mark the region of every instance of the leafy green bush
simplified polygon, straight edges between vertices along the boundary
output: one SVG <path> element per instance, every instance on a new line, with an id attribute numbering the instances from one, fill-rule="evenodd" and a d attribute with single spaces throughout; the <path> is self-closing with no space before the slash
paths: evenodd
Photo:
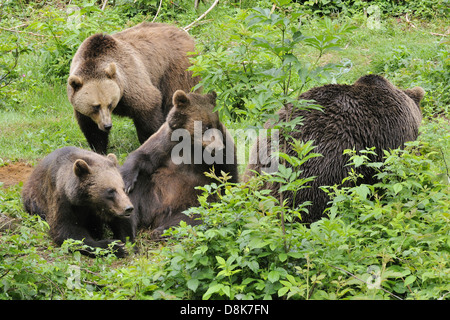
<path id="1" fill-rule="evenodd" d="M 302 12 L 290 11 L 283 13 L 273 13 L 270 9 L 256 8 L 249 11 L 239 11 L 235 17 L 230 17 L 227 22 L 220 25 L 220 29 L 228 36 L 224 39 L 208 42 L 204 46 L 204 51 L 194 59 L 194 65 L 190 69 L 203 80 L 196 87 L 203 87 L 206 91 L 215 90 L 218 94 L 218 102 L 217 109 L 222 116 L 226 116 L 233 120 L 245 120 L 254 125 L 265 121 L 270 117 L 287 102 L 293 102 L 308 83 L 313 82 L 330 81 L 342 71 L 336 64 L 319 65 L 320 60 L 327 51 L 339 49 L 341 36 L 354 28 L 346 23 L 340 24 L 327 18 L 323 20 L 322 29 L 315 34 L 308 36 L 303 34 L 298 20 Z M 306 59 L 298 54 L 306 48 L 314 50 L 315 54 L 310 56 Z"/>

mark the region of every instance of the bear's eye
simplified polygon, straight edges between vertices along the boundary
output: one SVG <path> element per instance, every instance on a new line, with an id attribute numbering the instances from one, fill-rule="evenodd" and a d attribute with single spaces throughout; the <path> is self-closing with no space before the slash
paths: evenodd
<path id="1" fill-rule="evenodd" d="M 98 112 L 100 109 L 100 105 L 93 105 L 92 107 L 94 112 Z"/>
<path id="2" fill-rule="evenodd" d="M 111 199 L 115 197 L 116 191 L 115 189 L 111 188 L 112 189 L 108 189 L 107 192 L 107 197 Z"/>
<path id="3" fill-rule="evenodd" d="M 112 104 L 109 104 L 108 107 L 109 110 L 113 109 L 112 108 Z"/>

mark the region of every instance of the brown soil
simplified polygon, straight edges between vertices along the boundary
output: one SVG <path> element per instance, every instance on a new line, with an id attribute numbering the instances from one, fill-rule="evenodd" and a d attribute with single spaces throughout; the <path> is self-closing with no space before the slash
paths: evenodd
<path id="1" fill-rule="evenodd" d="M 32 166 L 28 164 L 20 162 L 12 163 L 5 166 L 0 167 L 0 183 L 3 183 L 2 187 L 9 187 L 17 184 L 20 182 L 25 182 L 33 170 Z"/>

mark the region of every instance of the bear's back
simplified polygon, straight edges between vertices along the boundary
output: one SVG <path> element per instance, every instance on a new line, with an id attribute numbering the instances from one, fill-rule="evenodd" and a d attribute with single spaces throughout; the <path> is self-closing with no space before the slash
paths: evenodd
<path id="1" fill-rule="evenodd" d="M 383 155 L 382 150 L 388 150 L 403 147 L 405 142 L 417 139 L 421 116 L 420 109 L 418 105 L 423 94 L 423 89 L 417 88 L 404 91 L 397 88 L 380 76 L 369 75 L 361 78 L 352 85 L 338 85 L 332 84 L 314 88 L 300 95 L 299 99 L 310 100 L 321 106 L 321 110 L 312 109 L 308 110 L 294 109 L 292 105 L 287 105 L 279 111 L 279 121 L 285 121 L 302 116 L 302 124 L 297 126 L 295 131 L 289 133 L 294 138 L 305 142 L 313 139 L 314 152 L 322 154 L 322 157 L 311 158 L 302 165 L 302 177 L 317 177 L 307 185 L 311 186 L 296 193 L 296 205 L 305 201 L 313 201 L 312 205 L 308 206 L 309 214 L 302 215 L 303 222 L 312 222 L 321 218 L 329 198 L 319 187 L 340 184 L 351 169 L 346 166 L 349 159 L 349 155 L 343 155 L 344 149 L 352 149 L 359 151 L 368 148 L 375 147 L 376 156 L 370 156 L 371 161 L 382 161 Z M 357 183 L 375 183 L 373 170 L 364 166 L 360 166 L 354 170 L 363 176 Z M 252 176 L 251 170 L 261 171 L 261 162 L 247 166 L 246 177 Z M 272 190 L 272 196 L 278 197 L 278 187 L 271 185 L 265 185 Z M 286 144 L 287 148 L 285 152 L 292 156 L 297 155 L 290 144 Z M 284 197 L 292 204 L 292 194 L 288 194 Z M 252 150 L 255 160 L 258 150 L 255 145 Z M 284 146 L 284 136 L 280 135 L 280 146 Z M 266 128 L 270 127 L 272 123 L 266 122 Z"/>
<path id="2" fill-rule="evenodd" d="M 31 214 L 37 214 L 46 220 L 51 212 L 50 208 L 52 199 L 55 195 L 58 177 L 58 173 L 61 169 L 66 170 L 68 162 L 68 158 L 78 149 L 74 147 L 65 147 L 54 151 L 41 160 L 35 168 L 24 185 L 22 192 L 22 196 L 24 204 L 25 210 Z"/>
<path id="3" fill-rule="evenodd" d="M 410 97 L 400 90 L 392 86 L 378 86 L 372 83 L 357 84 L 351 85 L 326 85 L 322 87 L 314 88 L 300 95 L 299 99 L 314 100 L 318 105 L 322 106 L 322 110 L 294 110 L 293 117 L 303 117 L 303 124 L 297 128 L 301 133 L 292 135 L 305 141 L 314 140 L 316 145 L 324 143 L 329 144 L 335 143 L 346 148 L 354 148 L 358 150 L 368 147 L 374 147 L 386 149 L 402 147 L 405 141 L 413 140 L 417 138 L 418 131 L 417 120 L 411 109 L 414 103 Z M 291 106 L 280 111 L 280 121 L 286 117 L 286 112 L 292 112 Z"/>

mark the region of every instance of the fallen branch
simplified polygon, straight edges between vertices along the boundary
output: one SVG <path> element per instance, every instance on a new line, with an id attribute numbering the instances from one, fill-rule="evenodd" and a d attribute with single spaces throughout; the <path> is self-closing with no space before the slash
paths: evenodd
<path id="1" fill-rule="evenodd" d="M 198 18 L 193 22 L 187 26 L 183 28 L 182 29 L 187 32 L 199 21 L 205 17 L 219 2 L 219 0 L 215 0 L 215 1 L 208 10 L 207 10 Z"/>
<path id="2" fill-rule="evenodd" d="M 152 21 L 153 22 L 155 22 L 156 18 L 157 18 L 161 8 L 162 4 L 162 0 L 160 0 L 159 6 L 157 10 L 156 14 Z"/>
<path id="3" fill-rule="evenodd" d="M 438 36 L 446 37 L 450 34 L 442 34 L 438 33 L 430 32 L 431 35 Z"/>
<path id="4" fill-rule="evenodd" d="M 408 13 L 406 13 L 405 18 L 406 18 L 406 22 L 414 28 L 416 28 L 416 26 L 410 21 L 408 17 Z"/>

